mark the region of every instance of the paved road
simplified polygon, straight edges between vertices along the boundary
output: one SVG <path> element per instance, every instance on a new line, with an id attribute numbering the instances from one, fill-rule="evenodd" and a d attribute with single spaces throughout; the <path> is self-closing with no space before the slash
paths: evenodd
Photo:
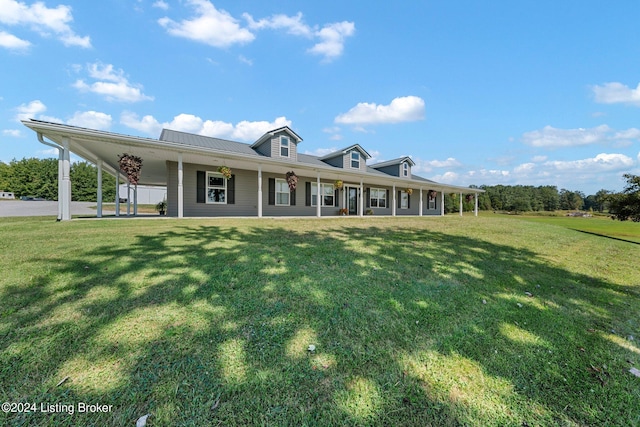
<path id="1" fill-rule="evenodd" d="M 58 213 L 58 203 L 55 201 L 19 201 L 0 201 L 0 217 L 31 216 L 52 216 L 57 217 Z M 96 215 L 95 202 L 71 202 L 71 215 Z"/>

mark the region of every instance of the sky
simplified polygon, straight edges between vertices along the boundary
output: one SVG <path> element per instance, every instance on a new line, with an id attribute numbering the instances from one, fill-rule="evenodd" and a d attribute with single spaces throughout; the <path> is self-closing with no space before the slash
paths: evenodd
<path id="1" fill-rule="evenodd" d="M 0 0 L 0 162 L 31 157 L 56 157 L 20 120 L 31 118 L 137 136 L 158 138 L 163 127 L 251 144 L 269 130 L 287 125 L 302 137 L 299 152 L 320 155 L 358 143 L 373 156 L 367 164 L 409 156 L 415 161 L 412 173 L 440 182 L 457 185 L 548 185 L 592 195 L 601 189 L 621 191 L 624 187 L 623 173 L 640 173 L 640 2 L 636 0 L 609 2 L 590 0 L 425 0 L 371 1 L 143 0 Z"/>

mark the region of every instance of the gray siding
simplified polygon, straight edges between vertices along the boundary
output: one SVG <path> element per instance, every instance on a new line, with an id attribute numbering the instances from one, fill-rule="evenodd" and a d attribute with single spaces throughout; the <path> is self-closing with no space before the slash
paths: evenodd
<path id="1" fill-rule="evenodd" d="M 399 171 L 399 165 L 395 164 L 397 165 L 391 165 L 383 167 L 377 168 L 376 169 L 381 172 L 385 173 L 392 176 L 396 176 L 396 177 L 400 176 Z"/>
<path id="2" fill-rule="evenodd" d="M 297 162 L 297 144 L 296 140 L 292 137 L 288 133 L 283 131 L 276 134 L 271 138 L 271 149 L 270 153 L 265 155 L 270 155 L 270 157 L 277 158 L 286 158 L 280 156 L 280 136 L 285 136 L 289 138 L 289 155 L 288 159 L 294 162 Z"/>
<path id="3" fill-rule="evenodd" d="M 262 155 L 269 157 L 271 156 L 272 150 L 272 141 L 271 139 L 264 142 L 255 148 L 255 152 L 256 151 Z"/>
<path id="4" fill-rule="evenodd" d="M 365 214 L 368 209 L 372 209 L 374 215 L 392 215 L 393 191 L 392 187 L 380 186 L 370 186 L 366 184 L 364 186 L 364 210 Z M 383 189 L 388 191 L 387 207 L 383 208 L 376 207 L 370 208 L 370 196 L 369 198 L 366 196 L 370 195 L 370 188 L 378 188 Z"/>
<path id="5" fill-rule="evenodd" d="M 366 171 L 366 160 L 364 155 L 358 150 L 353 149 L 349 151 L 343 155 L 343 162 L 344 166 L 342 166 L 346 169 L 349 169 L 362 171 Z M 359 169 L 355 169 L 351 167 L 351 153 L 354 151 L 359 152 L 360 156 L 360 164 Z"/>
<path id="6" fill-rule="evenodd" d="M 326 163 L 332 166 L 340 168 L 343 168 L 343 156 L 337 156 L 329 159 L 324 160 Z"/>
<path id="7" fill-rule="evenodd" d="M 235 177 L 235 204 L 217 204 L 197 203 L 197 171 L 213 172 L 217 171 L 218 166 L 187 164 L 183 166 L 183 183 L 184 205 L 183 213 L 185 217 L 247 216 L 257 216 L 258 188 L 257 171 L 233 169 L 232 172 Z M 168 178 L 167 194 L 168 216 L 177 216 L 177 162 L 167 162 Z"/>
<path id="8" fill-rule="evenodd" d="M 407 163 L 408 167 L 408 174 L 405 178 L 411 179 L 411 164 L 410 164 L 406 162 L 402 162 L 399 166 L 399 176 L 404 177 L 403 173 L 404 169 L 404 163 Z"/>
<path id="9" fill-rule="evenodd" d="M 436 192 L 435 205 L 434 209 L 429 209 L 428 190 L 423 190 L 423 215 L 441 215 L 441 192 Z"/>

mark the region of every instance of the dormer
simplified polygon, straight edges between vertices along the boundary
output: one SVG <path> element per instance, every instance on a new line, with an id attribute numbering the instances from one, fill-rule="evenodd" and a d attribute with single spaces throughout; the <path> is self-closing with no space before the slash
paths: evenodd
<path id="1" fill-rule="evenodd" d="M 344 149 L 336 151 L 320 158 L 324 162 L 335 167 L 336 167 L 358 171 L 366 171 L 366 161 L 372 157 L 358 144 L 356 144 Z"/>
<path id="2" fill-rule="evenodd" d="M 267 132 L 253 144 L 250 147 L 260 154 L 272 158 L 287 159 L 297 163 L 297 144 L 303 140 L 293 131 L 287 126 Z"/>
<path id="3" fill-rule="evenodd" d="M 416 165 L 410 157 L 401 157 L 403 158 L 394 159 L 392 160 L 371 165 L 371 167 L 379 171 L 393 176 L 411 179 L 411 167 Z"/>

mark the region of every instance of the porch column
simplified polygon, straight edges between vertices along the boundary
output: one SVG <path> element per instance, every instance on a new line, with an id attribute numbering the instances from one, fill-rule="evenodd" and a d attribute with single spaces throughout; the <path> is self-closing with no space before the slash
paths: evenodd
<path id="1" fill-rule="evenodd" d="M 70 168 L 70 161 L 69 140 L 67 137 L 63 137 L 62 142 L 63 148 L 62 171 L 62 213 L 61 220 L 71 220 L 71 191 Z"/>
<path id="2" fill-rule="evenodd" d="M 263 213 L 263 203 L 262 182 L 262 170 L 261 165 L 258 165 L 258 205 L 257 203 L 258 211 L 258 217 L 262 219 Z"/>
<path id="3" fill-rule="evenodd" d="M 474 196 L 475 201 L 474 214 L 477 218 L 478 214 L 478 195 L 477 192 Z"/>
<path id="4" fill-rule="evenodd" d="M 317 200 L 317 206 L 316 215 L 317 217 L 321 217 L 321 208 L 322 202 L 321 193 L 320 178 L 320 174 L 318 171 L 317 176 L 317 197 L 316 202 Z"/>
<path id="5" fill-rule="evenodd" d="M 361 218 L 364 214 L 364 195 L 363 186 L 363 182 L 362 178 L 360 183 L 359 202 L 359 216 L 361 216 Z"/>
<path id="6" fill-rule="evenodd" d="M 101 218 L 102 216 L 102 196 L 103 198 L 102 189 L 102 168 L 103 162 L 98 160 L 97 165 L 97 218 Z"/>
<path id="7" fill-rule="evenodd" d="M 461 193 L 458 195 L 460 196 L 459 201 L 459 215 L 462 216 L 463 216 L 463 201 L 462 203 L 463 194 Z"/>
<path id="8" fill-rule="evenodd" d="M 419 210 L 419 216 L 423 216 L 423 193 L 422 188 L 419 189 L 420 193 Z"/>
<path id="9" fill-rule="evenodd" d="M 115 212 L 116 210 L 115 216 L 118 217 L 120 216 L 120 197 L 119 191 L 120 171 L 118 168 L 116 175 L 116 181 L 115 185 L 116 185 L 115 206 Z"/>
<path id="10" fill-rule="evenodd" d="M 444 190 L 442 190 L 441 193 L 440 214 L 442 216 L 446 215 L 445 214 L 445 199 Z"/>
<path id="11" fill-rule="evenodd" d="M 137 191 L 138 187 L 136 183 L 134 186 L 134 216 L 137 216 L 138 206 L 138 202 L 137 195 L 138 195 Z"/>
<path id="12" fill-rule="evenodd" d="M 392 216 L 396 216 L 396 206 L 397 202 L 396 197 L 396 188 L 395 184 L 393 184 L 392 197 Z"/>
<path id="13" fill-rule="evenodd" d="M 127 194 L 126 211 L 126 215 L 129 216 L 130 216 L 131 201 L 130 198 L 131 200 L 130 194 L 131 196 L 131 190 L 130 183 L 127 179 Z"/>
<path id="14" fill-rule="evenodd" d="M 183 194 L 183 158 L 181 152 L 178 156 L 178 189 L 177 187 L 178 193 L 178 218 L 183 218 L 184 205 Z"/>

